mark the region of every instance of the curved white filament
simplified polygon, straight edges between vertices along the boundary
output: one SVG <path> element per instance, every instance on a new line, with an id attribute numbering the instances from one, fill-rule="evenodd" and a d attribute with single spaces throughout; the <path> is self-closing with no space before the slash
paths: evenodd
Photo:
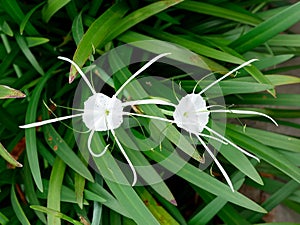
<path id="1" fill-rule="evenodd" d="M 233 73 L 246 66 L 250 64 L 255 61 L 258 61 L 258 59 L 252 59 L 242 64 L 234 69 L 230 71 L 220 78 L 209 85 L 202 90 L 201 91 L 199 94 L 200 94 L 200 95 L 213 86 Z"/>
<path id="2" fill-rule="evenodd" d="M 107 145 L 106 146 L 102 151 L 102 152 L 98 154 L 94 153 L 92 149 L 91 148 L 91 143 L 95 130 L 92 130 L 90 134 L 89 133 L 88 141 L 87 145 L 88 143 L 88 149 L 90 153 L 93 157 L 100 157 L 104 155 L 107 150 L 109 146 L 109 144 Z"/>
<path id="3" fill-rule="evenodd" d="M 260 159 L 250 153 L 243 149 L 238 146 L 226 138 L 221 135 L 215 131 L 206 126 L 205 125 L 205 129 L 219 137 L 223 140 L 228 143 L 232 146 L 234 147 L 246 155 L 253 158 L 259 162 L 260 162 Z"/>
<path id="4" fill-rule="evenodd" d="M 137 180 L 137 174 L 135 169 L 132 163 L 126 153 L 118 139 L 116 135 L 115 134 L 114 130 L 111 130 L 111 132 L 117 144 L 123 155 L 128 163 L 131 170 L 133 174 L 133 179 L 132 186 L 134 186 L 136 184 Z"/>
<path id="5" fill-rule="evenodd" d="M 47 120 L 39 122 L 36 122 L 20 126 L 18 127 L 23 128 L 30 128 L 40 126 L 51 123 L 60 121 L 76 117 L 82 116 L 84 114 L 80 113 L 82 114 L 69 115 L 69 116 L 60 117 Z"/>
<path id="6" fill-rule="evenodd" d="M 139 100 L 129 101 L 123 102 L 122 105 L 123 107 L 135 105 L 140 105 L 151 104 L 166 105 L 175 107 L 176 105 L 170 102 L 165 101 L 160 99 L 142 99 L 144 100 Z"/>
<path id="7" fill-rule="evenodd" d="M 156 61 L 161 58 L 167 55 L 172 54 L 170 53 L 164 53 L 162 54 L 161 54 L 155 57 L 151 60 L 148 62 L 143 66 L 127 80 L 117 91 L 114 95 L 115 96 L 117 96 L 122 90 L 122 88 L 123 90 L 128 83 L 129 83 L 137 76 L 142 72 L 148 68 L 150 66 Z"/>
<path id="8" fill-rule="evenodd" d="M 228 184 L 232 191 L 233 193 L 234 191 L 233 185 L 228 175 L 222 166 L 214 155 L 205 143 L 200 137 L 196 135 L 198 139 L 201 143 L 212 158 L 220 170 Z"/>
<path id="9" fill-rule="evenodd" d="M 263 113 L 258 112 L 254 111 L 244 110 L 210 110 L 209 112 L 213 113 L 215 112 L 230 113 L 237 114 L 254 115 L 262 116 L 267 118 L 273 122 L 276 126 L 278 126 L 277 122 L 271 117 Z"/>
<path id="10" fill-rule="evenodd" d="M 174 123 L 174 121 L 164 118 L 154 116 L 142 114 L 132 113 L 125 112 L 124 115 L 137 116 L 147 118 L 154 119 L 166 122 L 173 123 Z"/>
<path id="11" fill-rule="evenodd" d="M 58 55 L 58 59 L 60 59 L 68 62 L 72 64 L 80 74 L 90 89 L 93 95 L 97 93 L 96 92 L 89 81 L 86 76 L 77 64 L 73 61 L 65 57 L 59 56 Z"/>
<path id="12" fill-rule="evenodd" d="M 206 137 L 217 141 L 225 145 L 229 145 L 227 144 L 229 143 L 223 140 L 210 135 L 202 134 L 204 133 L 199 133 L 198 135 L 202 137 Z"/>

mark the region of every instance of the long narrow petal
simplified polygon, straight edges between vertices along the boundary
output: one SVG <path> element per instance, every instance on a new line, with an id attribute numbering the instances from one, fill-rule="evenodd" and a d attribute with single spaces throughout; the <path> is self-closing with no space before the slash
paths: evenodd
<path id="1" fill-rule="evenodd" d="M 135 116 L 143 117 L 147 118 L 154 119 L 167 122 L 172 123 L 174 123 L 174 121 L 164 118 L 157 117 L 155 116 L 147 115 L 143 114 L 131 113 L 124 112 L 124 115 Z"/>
<path id="2" fill-rule="evenodd" d="M 151 60 L 148 62 L 143 66 L 127 80 L 118 90 L 115 94 L 114 96 L 117 96 L 125 87 L 128 83 L 129 83 L 137 76 L 145 70 L 150 66 L 156 61 L 161 58 L 167 55 L 172 54 L 170 53 L 165 53 L 161 54 L 155 57 Z"/>
<path id="3" fill-rule="evenodd" d="M 225 145 L 226 145 L 229 143 L 223 140 L 210 135 L 208 135 L 202 133 L 197 134 L 202 137 L 205 137 L 210 138 L 219 142 Z"/>
<path id="4" fill-rule="evenodd" d="M 197 137 L 198 139 L 201 143 L 212 158 L 220 170 L 228 184 L 232 191 L 234 192 L 234 189 L 231 181 L 228 175 L 222 166 L 214 155 L 202 139 L 198 136 Z"/>
<path id="5" fill-rule="evenodd" d="M 95 130 L 92 130 L 90 134 L 89 133 L 88 141 L 87 145 L 88 143 L 88 149 L 90 153 L 93 157 L 100 157 L 104 155 L 107 150 L 109 146 L 109 144 L 107 145 L 106 146 L 102 152 L 98 154 L 94 153 L 92 149 L 91 148 L 91 143 Z"/>
<path id="6" fill-rule="evenodd" d="M 137 180 L 137 174 L 135 169 L 132 163 L 126 153 L 118 139 L 115 134 L 114 130 L 111 130 L 111 132 L 114 137 L 117 144 L 123 155 L 128 163 L 131 170 L 133 174 L 133 179 L 132 186 L 134 186 L 136 184 Z"/>
<path id="7" fill-rule="evenodd" d="M 242 64 L 234 69 L 230 71 L 220 78 L 212 83 L 206 87 L 199 93 L 200 95 L 213 86 L 222 80 L 229 76 L 233 73 L 246 66 L 250 64 L 255 61 L 258 61 L 258 59 L 252 59 Z"/>
<path id="8" fill-rule="evenodd" d="M 145 100 L 141 100 L 127 101 L 122 103 L 122 105 L 123 107 L 135 105 L 142 105 L 151 104 L 166 105 L 175 107 L 176 105 L 170 102 L 165 101 L 160 99 L 143 99 Z"/>
<path id="9" fill-rule="evenodd" d="M 72 118 L 81 116 L 84 114 L 74 114 L 76 115 L 72 115 L 61 117 L 51 119 L 39 122 L 36 122 L 20 126 L 18 127 L 23 128 L 30 128 L 40 126 L 47 124 L 56 122 Z"/>
<path id="10" fill-rule="evenodd" d="M 96 92 L 92 86 L 88 79 L 78 65 L 73 61 L 65 57 L 59 56 L 58 55 L 58 59 L 60 59 L 68 62 L 72 64 L 80 74 L 90 89 L 93 94 L 93 95 L 97 93 Z"/>
<path id="11" fill-rule="evenodd" d="M 228 143 L 232 146 L 234 147 L 246 155 L 255 159 L 259 162 L 260 162 L 260 159 L 250 153 L 243 149 L 238 146 L 226 138 L 221 135 L 215 131 L 209 128 L 210 127 L 205 127 L 205 129 L 206 129 L 210 132 L 214 134 L 222 139 Z"/>
<path id="12" fill-rule="evenodd" d="M 273 122 L 276 126 L 278 126 L 277 122 L 271 117 L 263 113 L 258 112 L 254 111 L 244 110 L 210 110 L 209 112 L 213 113 L 215 112 L 230 113 L 237 114 L 254 115 L 262 116 L 267 118 Z"/>

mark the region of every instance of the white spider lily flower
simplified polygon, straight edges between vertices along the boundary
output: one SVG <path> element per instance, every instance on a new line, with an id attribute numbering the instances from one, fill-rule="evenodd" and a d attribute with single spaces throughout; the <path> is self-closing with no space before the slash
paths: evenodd
<path id="1" fill-rule="evenodd" d="M 174 122 L 177 126 L 183 129 L 191 134 L 195 135 L 199 141 L 203 146 L 208 153 L 212 158 L 220 170 L 232 191 L 234 190 L 232 183 L 228 175 L 224 169 L 215 156 L 201 137 L 206 137 L 211 138 L 220 142 L 224 144 L 228 144 L 234 147 L 245 154 L 259 161 L 259 159 L 255 156 L 246 151 L 218 133 L 207 126 L 209 119 L 210 113 L 218 113 L 216 112 L 225 113 L 242 114 L 263 116 L 269 119 L 277 126 L 278 126 L 277 122 L 269 116 L 265 114 L 253 111 L 239 110 L 211 110 L 204 99 L 201 95 L 202 94 L 214 85 L 241 68 L 242 68 L 257 60 L 258 59 L 253 59 L 244 63 L 226 74 L 206 87 L 201 90 L 199 94 L 195 93 L 196 87 L 194 89 L 192 94 L 188 94 L 180 99 L 178 103 L 175 107 L 173 114 Z M 211 135 L 205 135 L 201 133 L 204 129 L 208 131 Z"/>
<path id="2" fill-rule="evenodd" d="M 173 115 L 174 121 L 177 125 L 179 127 L 191 133 L 196 134 L 201 133 L 205 127 L 209 120 L 209 116 L 210 112 L 208 111 L 206 106 L 206 102 L 201 95 L 195 94 L 187 94 L 186 96 L 182 97 L 182 98 L 176 106 Z"/>
<path id="3" fill-rule="evenodd" d="M 117 98 L 117 97 L 125 87 L 128 84 L 136 77 L 156 61 L 165 56 L 171 53 L 163 53 L 153 58 L 143 66 L 126 81 L 116 92 L 112 97 L 110 97 L 102 93 L 97 93 L 85 75 L 77 64 L 71 60 L 65 57 L 57 57 L 60 59 L 71 63 L 77 70 L 89 88 L 92 94 L 84 103 L 84 109 L 79 109 L 82 113 L 47 120 L 24 125 L 19 128 L 30 128 L 64 120 L 76 117 L 82 117 L 84 123 L 90 133 L 88 139 L 88 150 L 93 157 L 100 157 L 104 155 L 109 146 L 108 144 L 100 153 L 96 154 L 91 148 L 91 144 L 94 133 L 98 131 L 110 131 L 112 134 L 119 148 L 126 160 L 133 174 L 133 178 L 132 187 L 137 183 L 137 174 L 133 165 L 117 137 L 114 130 L 120 127 L 123 122 L 123 116 L 127 115 L 132 116 L 138 116 L 161 120 L 164 118 L 162 118 L 127 112 L 123 111 L 126 106 L 153 104 L 158 104 L 175 106 L 174 104 L 158 99 L 150 99 L 138 100 L 123 102 Z M 171 122 L 168 120 L 164 120 L 164 121 Z"/>

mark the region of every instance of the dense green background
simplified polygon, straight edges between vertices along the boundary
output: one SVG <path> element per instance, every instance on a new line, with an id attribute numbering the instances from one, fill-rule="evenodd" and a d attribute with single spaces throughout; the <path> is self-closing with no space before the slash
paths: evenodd
<path id="1" fill-rule="evenodd" d="M 191 163 L 186 165 L 172 178 L 159 184 L 145 187 L 135 187 L 125 186 L 103 179 L 82 160 L 75 143 L 72 131 L 63 124 L 46 125 L 41 128 L 21 130 L 18 125 L 48 118 L 48 113 L 41 100 L 49 103 L 50 97 L 58 104 L 71 107 L 75 88 L 78 82 L 74 68 L 69 73 L 69 65 L 58 60 L 59 55 L 71 58 L 81 67 L 88 65 L 92 59 L 121 44 L 142 40 L 155 39 L 167 41 L 181 45 L 198 54 L 207 64 L 213 72 L 226 72 L 253 57 L 261 60 L 237 75 L 220 83 L 227 104 L 242 108 L 254 105 L 253 110 L 263 112 L 275 118 L 280 126 L 293 128 L 299 133 L 300 125 L 285 119 L 300 118 L 300 94 L 277 94 L 276 86 L 300 83 L 300 78 L 288 75 L 289 69 L 299 69 L 299 65 L 291 67 L 277 67 L 282 63 L 300 55 L 300 35 L 288 30 L 300 20 L 300 3 L 290 4 L 286 1 L 267 0 L 263 1 L 250 0 L 246 1 L 207 0 L 203 1 L 137 1 L 65 0 L 33 1 L 0 0 L 0 83 L 21 90 L 26 94 L 26 98 L 0 100 L 1 143 L 24 165 L 20 168 L 8 168 L 5 160 L 0 159 L 0 224 L 152 224 L 256 224 L 264 222 L 263 215 L 282 203 L 299 214 L 300 210 L 300 138 L 290 136 L 256 128 L 244 127 L 235 119 L 227 126 L 226 133 L 234 142 L 260 158 L 260 163 L 248 159 L 234 149 L 223 147 L 218 157 L 222 164 L 229 173 L 236 189 L 248 186 L 271 195 L 263 202 L 254 202 L 239 192 L 232 192 L 222 179 L 215 164 L 210 169 L 215 172 L 216 177 L 211 176 L 208 171 L 203 172 Z M 150 161 L 163 159 L 167 153 L 159 150 L 152 152 L 138 153 L 136 157 L 142 157 Z M 104 169 L 113 163 L 109 152 L 96 163 Z M 262 123 L 264 128 L 269 121 L 254 116 L 241 122 Z M 59 116 L 71 114 L 70 110 L 58 108 L 54 112 Z M 190 91 L 194 83 L 182 78 L 183 87 Z M 166 168 L 171 171 L 176 169 L 176 161 L 170 161 Z M 1 155 L 16 164 L 5 151 L 1 146 Z M 113 172 L 120 175 L 120 169 L 114 166 Z M 68 80 L 75 80 L 69 85 Z M 115 146 L 114 153 L 119 151 Z M 176 198 L 177 206 L 173 204 Z"/>

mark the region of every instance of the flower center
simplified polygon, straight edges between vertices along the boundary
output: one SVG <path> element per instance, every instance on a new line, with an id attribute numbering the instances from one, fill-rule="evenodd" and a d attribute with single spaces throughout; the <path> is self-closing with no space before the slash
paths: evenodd
<path id="1" fill-rule="evenodd" d="M 175 108 L 173 115 L 174 121 L 177 125 L 178 127 L 182 128 L 187 131 L 194 134 L 200 134 L 208 122 L 209 120 L 209 113 L 207 110 L 206 103 L 202 96 L 199 94 L 188 94 L 182 98 L 179 102 Z"/>
<path id="2" fill-rule="evenodd" d="M 101 93 L 96 93 L 88 98 L 84 103 L 83 121 L 88 128 L 92 130 L 99 131 L 105 131 L 118 128 L 122 124 L 123 120 L 123 111 L 122 102 L 118 99 L 114 97 L 112 98 Z"/>

